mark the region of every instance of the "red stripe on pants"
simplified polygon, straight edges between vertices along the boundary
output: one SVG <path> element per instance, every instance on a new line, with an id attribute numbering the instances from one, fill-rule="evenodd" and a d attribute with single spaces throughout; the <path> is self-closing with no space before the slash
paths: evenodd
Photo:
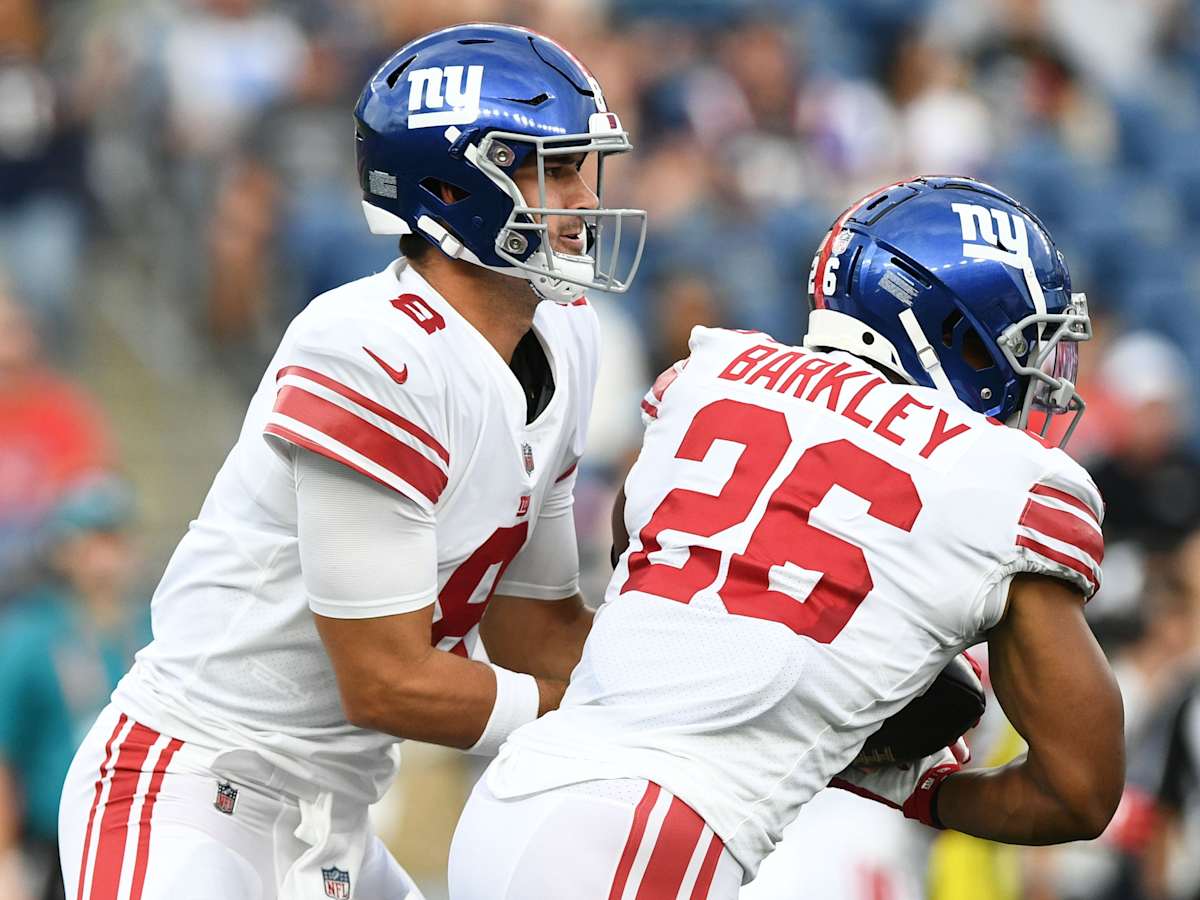
<path id="1" fill-rule="evenodd" d="M 636 808 L 632 826 L 615 874 L 608 900 L 619 900 L 624 890 L 638 850 L 645 832 L 649 816 L 661 790 L 657 784 L 649 783 L 641 800 Z"/>
<path id="2" fill-rule="evenodd" d="M 686 870 L 705 824 L 700 816 L 679 798 L 673 798 L 660 830 L 648 864 L 639 886 L 635 900 L 674 900 L 682 883 Z"/>
<path id="3" fill-rule="evenodd" d="M 718 836 L 714 833 L 698 874 L 697 879 L 689 900 L 706 900 L 724 846 Z"/>
<path id="4" fill-rule="evenodd" d="M 109 767 L 112 760 L 112 745 L 127 721 L 127 717 L 122 712 L 117 723 L 105 746 L 105 757 L 100 768 L 99 776 L 96 782 L 93 802 L 89 813 L 81 855 L 77 893 L 77 900 L 82 900 L 85 881 L 88 868 L 88 856 L 95 817 L 102 791 L 102 785 L 109 772 Z"/>
<path id="5" fill-rule="evenodd" d="M 182 746 L 182 742 L 173 738 L 159 756 L 148 788 L 141 814 L 136 857 L 130 896 L 130 900 L 141 900 L 149 859 L 151 820 L 153 809 L 167 769 L 174 755 Z"/>
<path id="6" fill-rule="evenodd" d="M 123 866 L 131 808 L 149 751 L 159 736 L 157 732 L 135 723 L 120 748 L 116 761 L 109 794 L 101 821 L 96 855 L 93 864 L 93 878 L 89 900 L 116 900 Z"/>

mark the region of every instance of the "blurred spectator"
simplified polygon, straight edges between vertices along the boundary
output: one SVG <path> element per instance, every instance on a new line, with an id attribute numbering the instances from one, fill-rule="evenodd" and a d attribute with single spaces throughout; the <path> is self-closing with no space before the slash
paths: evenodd
<path id="1" fill-rule="evenodd" d="M 40 359 L 38 341 L 28 317 L 0 283 L 0 436 L 0 566 L 0 599 L 13 592 L 37 548 L 38 526 L 65 490 L 79 477 L 108 463 L 110 457 L 107 437 L 97 408 L 74 384 L 49 369 Z"/>
<path id="2" fill-rule="evenodd" d="M 18 840 L 24 842 L 30 861 L 30 876 L 45 884 L 40 897 L 62 896 L 57 853 L 57 819 L 60 790 L 75 749 L 139 648 L 150 640 L 148 604 L 132 601 L 128 589 L 135 571 L 135 557 L 127 532 L 132 512 L 131 496 L 125 486 L 111 477 L 80 484 L 60 502 L 49 522 L 48 566 L 52 578 L 0 618 L 0 858 L 11 855 Z M 6 898 L 14 895 L 15 889 L 1 892 Z"/>
<path id="3" fill-rule="evenodd" d="M 307 301 L 335 287 L 385 267 L 396 255 L 396 240 L 371 234 L 362 226 L 361 193 L 353 160 L 347 150 L 346 129 L 348 114 L 346 99 L 370 73 L 363 70 L 386 58 L 386 51 L 342 45 L 335 34 L 327 31 L 312 35 L 292 93 L 268 110 L 247 143 L 249 153 L 274 184 L 257 188 L 252 202 L 262 207 L 262 216 L 274 215 L 278 254 L 283 265 L 274 273 L 288 294 L 277 299 L 284 322 L 289 320 Z M 255 248 L 271 266 L 270 248 L 256 232 L 251 238 Z M 232 184 L 229 189 L 237 194 L 240 189 Z M 353 58 L 358 51 L 364 59 Z"/>
<path id="4" fill-rule="evenodd" d="M 0 9 L 0 264 L 8 270 L 23 301 L 29 303 L 49 345 L 58 350 L 71 338 L 74 311 L 74 292 L 84 249 L 84 223 L 86 195 L 85 168 L 87 121 L 94 98 L 88 81 L 104 82 L 100 71 L 77 58 L 58 68 L 51 65 L 48 58 L 53 36 L 47 14 L 47 4 L 29 0 L 7 0 Z"/>
<path id="5" fill-rule="evenodd" d="M 1118 92 L 1133 89 L 1153 75 L 1153 58 L 1159 38 L 1161 24 L 1174 6 L 1183 5 L 1176 0 L 1142 0 L 1132 3 L 1121 0 L 1044 0 L 1043 7 L 1047 27 L 1057 34 L 1064 48 L 1078 64 L 1106 86 Z M 1095 27 L 1098 22 L 1104 22 L 1104 27 Z"/>
<path id="6" fill-rule="evenodd" d="M 896 51 L 890 78 L 893 99 L 899 110 L 899 135 L 903 149 L 899 163 L 902 172 L 976 173 L 988 156 L 994 142 L 988 110 L 982 100 L 969 86 L 971 71 L 965 60 L 948 47 L 911 37 L 900 44 Z"/>
<path id="7" fill-rule="evenodd" d="M 655 331 L 656 339 L 650 349 L 650 367 L 656 375 L 676 362 L 690 356 L 689 339 L 693 328 L 697 326 L 721 327 L 727 323 L 729 317 L 711 282 L 697 274 L 686 272 L 679 272 L 671 275 L 656 288 L 659 315 Z"/>
<path id="8" fill-rule="evenodd" d="M 183 6 L 192 8 L 174 21 L 163 45 L 162 62 L 168 95 L 170 126 L 181 153 L 202 157 L 215 156 L 230 148 L 256 115 L 286 93 L 298 77 L 304 62 L 305 38 L 295 21 L 258 0 L 184 0 Z"/>
<path id="9" fill-rule="evenodd" d="M 1105 392 L 1119 403 L 1123 414 L 1111 423 L 1116 430 L 1110 455 L 1095 461 L 1090 469 L 1108 504 L 1104 526 L 1107 543 L 1133 539 L 1152 555 L 1171 551 L 1200 526 L 1200 458 L 1186 443 L 1190 427 L 1187 391 L 1192 380 L 1183 354 L 1165 338 L 1146 332 L 1125 334 L 1113 342 L 1099 372 Z"/>

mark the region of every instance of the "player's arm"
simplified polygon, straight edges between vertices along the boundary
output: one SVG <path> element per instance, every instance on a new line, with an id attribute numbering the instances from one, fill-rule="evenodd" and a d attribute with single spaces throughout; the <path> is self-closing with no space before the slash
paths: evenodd
<path id="1" fill-rule="evenodd" d="M 488 665 L 430 647 L 433 605 L 414 612 L 371 619 L 341 619 L 315 615 L 318 630 L 333 665 L 345 714 L 350 723 L 401 737 L 466 749 L 478 744 L 497 708 L 498 686 L 509 676 Z M 537 692 L 536 716 L 557 706 L 564 688 L 560 682 L 533 679 Z M 535 717 L 527 714 L 519 724 Z"/>
<path id="2" fill-rule="evenodd" d="M 347 719 L 354 724 L 402 737 L 487 752 L 495 749 L 508 732 L 558 704 L 562 686 L 432 648 L 431 633 L 437 585 L 436 529 L 432 510 L 325 456 L 304 450 L 294 450 L 299 550 L 305 588 L 318 631 L 330 659 Z"/>
<path id="3" fill-rule="evenodd" d="M 573 507 L 573 492 L 576 468 L 573 464 L 550 489 L 542 505 L 533 535 L 505 572 L 480 624 L 480 636 L 490 659 L 502 666 L 565 684 L 580 657 L 594 617 L 578 590 L 580 566 Z"/>
<path id="4" fill-rule="evenodd" d="M 1050 577 L 1029 575 L 1013 578 L 1006 615 L 988 636 L 991 683 L 1003 710 L 1029 746 L 1027 754 L 1010 765 L 995 769 L 958 772 L 946 778 L 937 793 L 936 812 L 944 826 L 988 839 L 1018 844 L 1045 844 L 1094 838 L 1104 830 L 1116 809 L 1124 784 L 1123 707 L 1114 677 L 1085 620 L 1082 595 L 1065 583 Z"/>
<path id="5" fill-rule="evenodd" d="M 512 596 L 493 596 L 481 624 L 480 634 L 491 661 L 501 666 L 565 684 L 578 662 L 592 623 L 593 613 L 584 603 L 582 595 L 577 592 L 566 598 L 552 601 Z"/>

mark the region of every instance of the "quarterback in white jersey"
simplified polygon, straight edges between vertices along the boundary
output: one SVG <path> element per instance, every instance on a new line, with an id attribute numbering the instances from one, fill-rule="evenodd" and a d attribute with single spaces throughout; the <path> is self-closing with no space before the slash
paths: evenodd
<path id="1" fill-rule="evenodd" d="M 552 40 L 513 27 L 481 25 L 446 29 L 405 46 L 373 76 L 357 106 L 358 154 L 368 220 L 376 233 L 400 234 L 403 257 L 381 272 L 319 296 L 289 327 L 250 404 L 240 435 L 196 519 L 174 554 L 153 599 L 154 641 L 141 653 L 77 755 L 64 789 L 59 827 L 66 889 L 80 900 L 185 900 L 189 898 L 419 898 L 419 891 L 370 831 L 366 812 L 396 774 L 399 738 L 415 738 L 491 755 L 510 731 L 558 704 L 592 619 L 580 599 L 571 496 L 598 372 L 597 322 L 582 292 L 589 286 L 621 291 L 632 275 L 598 264 L 592 232 L 641 212 L 606 209 L 580 168 L 589 158 L 630 149 L 588 70 Z M 535 115 L 523 99 L 548 96 Z M 529 134 L 511 131 L 515 109 Z"/>
<path id="2" fill-rule="evenodd" d="M 988 186 L 964 179 L 920 179 L 874 192 L 843 215 L 818 252 L 812 317 L 804 347 L 787 346 L 763 334 L 696 328 L 688 357 L 663 374 L 642 403 L 647 429 L 639 458 L 626 479 L 618 543 L 629 537 L 560 709 L 515 731 L 476 789 L 456 833 L 450 872 L 453 900 L 560 898 L 729 898 L 750 878 L 803 804 L 831 782 L 895 806 L 920 821 L 1015 843 L 1044 843 L 1095 836 L 1111 815 L 1122 784 L 1120 699 L 1081 613 L 1100 580 L 1103 503 L 1085 470 L 1025 427 L 1035 403 L 1049 413 L 1081 410 L 1074 388 L 1074 344 L 1090 334 L 1084 299 L 1071 293 L 1064 264 L 1033 214 Z M 1028 759 L 1004 771 L 965 773 L 949 749 L 914 766 L 863 770 L 852 765 L 868 736 L 928 687 L 956 653 L 988 639 L 997 696 L 1031 745 Z M 634 781 L 644 789 L 622 835 L 600 815 L 570 836 L 579 849 L 521 847 L 530 833 L 547 840 L 542 823 L 570 805 L 584 822 L 608 785 Z M 948 274 L 980 238 L 954 206 L 983 204 L 984 216 L 1019 216 L 1026 251 L 997 259 L 995 238 L 979 244 L 993 253 L 957 284 Z M 531 883 L 522 860 L 552 855 L 570 869 L 606 873 L 584 889 L 557 892 Z M 467 861 L 480 855 L 520 889 L 487 894 Z M 481 836 L 500 830 L 508 836 L 500 854 L 485 853 Z"/>

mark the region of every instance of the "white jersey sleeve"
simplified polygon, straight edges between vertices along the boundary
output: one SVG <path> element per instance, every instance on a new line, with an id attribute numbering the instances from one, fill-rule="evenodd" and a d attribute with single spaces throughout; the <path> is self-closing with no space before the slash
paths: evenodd
<path id="1" fill-rule="evenodd" d="M 1023 499 L 1021 512 L 1016 525 L 1015 541 L 1019 556 L 1016 571 L 1051 576 L 1068 582 L 1089 598 L 1099 589 L 1104 551 L 1102 528 L 1104 505 L 1097 487 L 1083 468 L 1064 456 L 1062 465 L 1048 472 L 1031 487 Z"/>
<path id="2" fill-rule="evenodd" d="M 401 493 L 427 511 L 435 509 L 448 482 L 451 462 L 446 391 L 440 367 L 427 363 L 411 344 L 398 344 L 393 334 L 388 336 L 389 360 L 362 344 L 363 335 L 346 323 L 345 334 L 332 327 L 285 337 L 284 346 L 292 345 L 279 357 L 287 362 L 276 370 L 276 397 L 263 431 L 277 452 L 287 443 L 318 453 Z"/>
<path id="3" fill-rule="evenodd" d="M 572 596 L 579 591 L 580 562 L 574 519 L 574 489 L 577 473 L 577 466 L 573 465 L 561 475 L 546 496 L 533 533 L 506 571 L 496 590 L 497 594 L 543 600 L 558 600 Z"/>
<path id="4" fill-rule="evenodd" d="M 297 540 L 302 578 L 310 610 L 322 616 L 341 619 L 373 618 L 411 612 L 435 603 L 438 587 L 436 523 L 433 514 L 401 495 L 323 455 L 293 448 L 297 501 Z"/>

